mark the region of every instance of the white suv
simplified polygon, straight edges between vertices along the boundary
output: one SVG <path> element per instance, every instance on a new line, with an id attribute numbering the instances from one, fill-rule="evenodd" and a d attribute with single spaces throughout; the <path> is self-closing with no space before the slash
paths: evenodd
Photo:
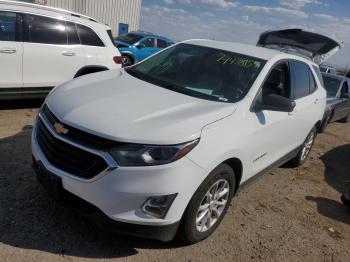
<path id="1" fill-rule="evenodd" d="M 114 45 L 112 41 L 111 28 L 99 23 L 89 17 L 63 10 L 37 5 L 20 2 L 0 0 L 0 99 L 31 98 L 44 96 L 55 86 L 81 75 L 111 69 L 121 68 L 121 59 L 119 51 Z"/>
<path id="2" fill-rule="evenodd" d="M 171 240 L 177 231 L 187 242 L 193 243 L 202 240 L 211 234 L 223 218 L 231 199 L 242 184 L 249 181 L 255 176 L 289 161 L 294 166 L 302 164 L 308 155 L 323 117 L 326 103 L 326 92 L 321 83 L 318 65 L 308 58 L 261 47 L 206 40 L 189 40 L 172 46 L 133 66 L 115 71 L 108 71 L 82 77 L 55 88 L 49 95 L 38 116 L 32 136 L 32 149 L 34 164 L 38 179 L 52 193 L 70 203 L 90 217 L 103 219 L 101 224 L 126 233 L 165 240 Z M 313 39 L 314 44 L 308 44 L 303 48 L 310 50 L 314 59 L 339 45 L 329 38 L 298 30 L 286 30 L 262 35 L 258 45 L 270 46 L 278 41 L 291 53 L 299 39 Z M 321 47 L 322 51 L 311 51 L 315 47 Z"/>

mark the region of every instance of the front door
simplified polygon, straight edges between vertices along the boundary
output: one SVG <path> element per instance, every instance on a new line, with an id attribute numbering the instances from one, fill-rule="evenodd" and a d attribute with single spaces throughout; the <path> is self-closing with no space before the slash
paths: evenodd
<path id="1" fill-rule="evenodd" d="M 141 41 L 139 44 L 141 47 L 137 53 L 136 56 L 137 61 L 143 60 L 156 52 L 157 52 L 155 37 L 154 39 L 152 36 Z"/>
<path id="2" fill-rule="evenodd" d="M 296 122 L 293 113 L 265 110 L 258 112 L 254 112 L 255 118 L 255 140 L 254 152 L 251 160 L 252 166 L 251 164 L 250 177 L 262 171 L 266 168 L 275 163 L 281 158 L 297 147 Z M 260 91 L 258 99 L 262 102 L 267 95 L 274 94 L 283 96 L 287 98 L 291 98 L 291 80 L 289 66 L 287 62 L 281 62 L 272 69 L 264 83 Z"/>

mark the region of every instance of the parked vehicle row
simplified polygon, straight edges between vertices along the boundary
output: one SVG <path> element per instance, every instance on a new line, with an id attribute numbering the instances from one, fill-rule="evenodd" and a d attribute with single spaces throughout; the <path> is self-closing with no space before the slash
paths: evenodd
<path id="1" fill-rule="evenodd" d="M 44 97 L 55 86 L 79 76 L 95 72 L 120 68 L 122 63 L 121 54 L 114 45 L 110 27 L 104 25 L 89 17 L 63 10 L 44 6 L 12 1 L 0 1 L 0 99 L 6 99 Z"/>
<path id="2" fill-rule="evenodd" d="M 344 123 L 348 122 L 349 117 L 350 113 L 350 88 L 349 90 L 350 83 L 350 79 L 346 77 L 332 74 L 327 74 L 323 73 L 322 75 L 325 88 L 327 92 L 327 104 L 321 129 L 324 130 L 328 124 L 332 122 L 339 121 Z"/>
<path id="3" fill-rule="evenodd" d="M 189 243 L 198 242 L 213 233 L 223 219 L 232 198 L 241 187 L 271 169 L 287 162 L 294 167 L 304 163 L 310 151 L 317 133 L 321 127 L 326 105 L 326 95 L 319 66 L 323 59 L 340 47 L 339 43 L 325 36 L 296 29 L 267 32 L 260 36 L 257 46 L 206 40 L 189 40 L 175 44 L 137 64 L 116 70 L 80 77 L 56 87 L 48 96 L 40 111 L 33 130 L 32 139 L 33 166 L 37 173 L 38 180 L 56 197 L 64 200 L 89 217 L 95 218 L 100 224 L 121 232 L 168 241 L 177 234 Z"/>

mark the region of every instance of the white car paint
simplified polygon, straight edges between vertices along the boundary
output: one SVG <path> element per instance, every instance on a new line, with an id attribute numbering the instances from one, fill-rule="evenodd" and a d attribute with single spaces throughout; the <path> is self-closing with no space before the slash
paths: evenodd
<path id="1" fill-rule="evenodd" d="M 88 27 L 95 32 L 104 44 L 104 47 L 96 46 L 89 46 L 78 44 L 49 44 L 26 42 L 18 42 L 0 41 L 0 65 L 1 73 L 0 88 L 22 88 L 24 94 L 28 88 L 53 87 L 58 85 L 75 77 L 79 70 L 86 67 L 102 67 L 106 69 L 116 69 L 121 68 L 121 64 L 115 64 L 113 57 L 120 56 L 120 52 L 114 45 L 107 33 L 110 27 L 92 20 L 92 18 L 87 17 L 64 10 L 26 3 L 13 1 L 6 1 L 0 0 L 0 11 L 6 11 L 19 14 L 31 14 L 43 17 L 53 18 L 63 22 L 68 21 Z M 11 52 L 3 52 L 7 50 L 14 50 Z M 67 28 L 62 29 L 67 31 Z"/>
<path id="2" fill-rule="evenodd" d="M 57 173 L 61 177 L 65 189 L 100 208 L 106 215 L 115 220 L 134 224 L 157 225 L 168 225 L 180 220 L 186 207 L 196 190 L 212 170 L 227 159 L 236 158 L 241 161 L 243 168 L 241 184 L 275 162 L 288 153 L 302 145 L 310 130 L 322 119 L 326 102 L 326 93 L 312 68 L 317 65 L 311 61 L 298 56 L 254 46 L 205 40 L 192 40 L 183 42 L 195 45 L 206 46 L 248 55 L 267 60 L 266 64 L 244 98 L 236 103 L 222 103 L 200 99 L 171 91 L 140 80 L 128 74 L 122 69 L 85 76 L 66 83 L 54 89 L 45 102 L 52 112 L 62 123 L 105 138 L 123 142 L 165 145 L 181 143 L 200 138 L 199 144 L 182 159 L 166 165 L 141 167 L 120 167 L 110 171 L 95 181 L 85 182 Z M 296 107 L 292 113 L 263 110 L 257 113 L 250 110 L 258 91 L 272 67 L 278 62 L 287 59 L 301 61 L 310 66 L 316 80 L 318 88 L 315 92 L 303 98 L 296 100 Z M 149 196 L 171 194 L 178 194 L 164 219 L 155 218 L 142 212 L 141 206 Z M 45 156 L 38 145 L 34 130 L 32 141 L 33 155 L 36 160 L 46 161 Z"/>

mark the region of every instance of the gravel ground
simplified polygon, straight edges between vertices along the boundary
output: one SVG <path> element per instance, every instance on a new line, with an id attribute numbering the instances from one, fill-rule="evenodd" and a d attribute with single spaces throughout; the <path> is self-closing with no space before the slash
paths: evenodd
<path id="1" fill-rule="evenodd" d="M 102 261 L 116 260 L 135 261 L 318 261 L 350 261 L 350 210 L 340 203 L 340 192 L 345 191 L 344 182 L 350 179 L 350 124 L 335 123 L 329 126 L 324 134 L 318 136 L 313 151 L 304 166 L 296 169 L 281 168 L 274 171 L 240 193 L 233 200 L 226 216 L 219 228 L 209 239 L 191 246 L 184 246 L 178 241 L 167 243 L 122 236 L 100 230 L 70 210 L 59 205 L 47 195 L 37 182 L 31 168 L 30 135 L 34 119 L 41 101 L 0 104 L 0 261 L 83 261 L 87 260 Z"/>

